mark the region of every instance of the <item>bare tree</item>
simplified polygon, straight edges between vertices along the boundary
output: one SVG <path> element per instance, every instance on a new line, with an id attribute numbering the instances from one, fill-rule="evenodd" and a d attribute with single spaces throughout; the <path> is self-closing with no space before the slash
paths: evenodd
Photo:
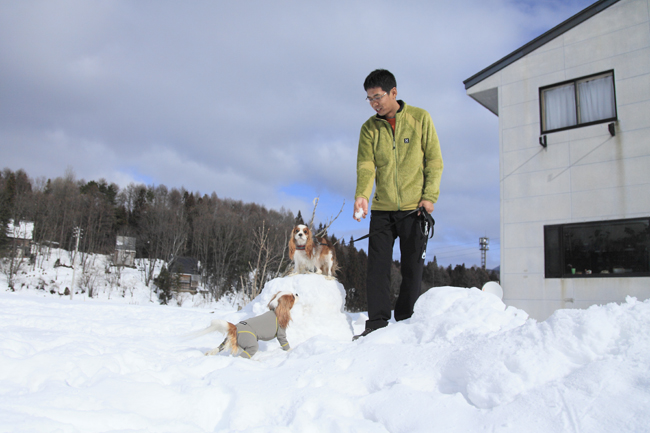
<path id="1" fill-rule="evenodd" d="M 31 245 L 33 234 L 33 224 L 27 224 L 32 215 L 32 181 L 22 169 L 15 172 L 5 169 L 2 177 L 3 181 L 2 199 L 0 204 L 3 208 L 4 217 L 0 221 L 5 232 L 9 229 L 10 239 L 2 261 L 2 271 L 7 277 L 9 289 L 14 290 L 15 276 L 31 254 Z"/>
<path id="2" fill-rule="evenodd" d="M 241 274 L 238 270 L 241 266 L 246 244 L 246 235 L 241 224 L 238 221 L 237 215 L 225 206 L 221 212 L 217 212 L 213 222 L 211 236 L 211 259 L 208 264 L 210 276 L 207 282 L 210 291 L 215 299 L 218 299 L 220 296 L 231 288 Z"/>
<path id="3" fill-rule="evenodd" d="M 321 237 L 326 235 L 328 230 L 333 223 L 339 217 L 342 212 L 345 205 L 345 200 L 344 200 L 341 208 L 336 216 L 332 216 L 323 224 L 323 228 L 316 233 L 314 226 L 314 221 L 317 207 L 319 203 L 319 197 L 316 197 L 313 202 L 314 206 L 310 220 L 307 225 L 314 234 L 315 232 L 317 237 Z"/>
<path id="4" fill-rule="evenodd" d="M 91 181 L 80 186 L 80 216 L 79 221 L 84 233 L 83 241 L 81 245 L 81 251 L 88 253 L 95 253 L 108 254 L 113 251 L 115 243 L 115 234 L 113 228 L 115 221 L 115 198 L 118 193 L 118 188 L 116 184 L 107 185 L 106 180 L 100 179 L 99 182 Z"/>
<path id="5" fill-rule="evenodd" d="M 211 255 L 211 239 L 210 239 L 216 206 L 218 200 L 215 193 L 212 198 L 206 195 L 198 201 L 195 207 L 191 226 L 192 236 L 191 248 L 189 252 L 190 256 L 196 258 L 201 264 L 201 277 L 203 281 L 209 281 L 209 266 L 207 266 L 210 261 Z"/>
<path id="6" fill-rule="evenodd" d="M 25 224 L 20 221 L 10 220 L 10 241 L 8 253 L 2 259 L 0 263 L 2 268 L 2 272 L 6 275 L 9 289 L 14 291 L 15 281 L 16 276 L 29 256 L 29 254 L 25 254 L 24 247 L 21 242 L 25 237 Z"/>
<path id="7" fill-rule="evenodd" d="M 184 247 L 188 228 L 180 192 L 174 188 L 171 193 L 163 185 L 156 187 L 149 187 L 145 192 L 146 202 L 140 207 L 138 219 L 138 236 L 145 254 L 150 260 L 146 274 L 145 284 L 149 285 L 154 277 L 155 263 L 154 259 L 160 259 L 168 263 L 173 257 L 177 257 Z"/>
<path id="8" fill-rule="evenodd" d="M 252 241 L 253 249 L 257 254 L 255 266 L 249 261 L 250 273 L 246 286 L 248 289 L 248 295 L 250 300 L 258 296 L 265 284 L 272 275 L 277 276 L 280 271 L 287 247 L 277 248 L 277 242 L 270 236 L 271 228 L 266 228 L 266 223 L 264 220 L 261 225 L 254 233 Z M 271 268 L 276 268 L 275 274 L 271 272 Z"/>
<path id="9" fill-rule="evenodd" d="M 71 169 L 67 169 L 64 178 L 57 178 L 51 184 L 51 190 L 48 202 L 48 211 L 46 217 L 49 221 L 51 232 L 46 234 L 50 241 L 57 242 L 60 247 L 70 250 L 73 248 L 73 228 L 78 226 L 79 198 L 79 189 L 76 183 L 74 174 Z"/>

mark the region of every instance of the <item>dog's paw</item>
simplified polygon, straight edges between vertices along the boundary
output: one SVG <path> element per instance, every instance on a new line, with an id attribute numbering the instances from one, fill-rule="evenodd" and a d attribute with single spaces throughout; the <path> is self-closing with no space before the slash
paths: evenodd
<path id="1" fill-rule="evenodd" d="M 215 348 L 205 353 L 205 356 L 209 356 L 216 355 L 221 352 L 220 348 Z"/>
<path id="2" fill-rule="evenodd" d="M 335 276 L 331 276 L 327 275 L 326 274 L 325 279 L 330 280 L 338 281 L 337 280 Z"/>

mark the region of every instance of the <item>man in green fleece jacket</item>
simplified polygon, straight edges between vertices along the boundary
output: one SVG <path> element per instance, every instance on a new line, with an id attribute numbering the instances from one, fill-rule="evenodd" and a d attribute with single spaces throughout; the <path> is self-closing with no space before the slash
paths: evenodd
<path id="1" fill-rule="evenodd" d="M 438 197 L 443 165 L 438 137 L 431 117 L 427 111 L 407 104 L 397 98 L 396 79 L 388 70 L 378 69 L 369 74 L 364 83 L 368 101 L 376 113 L 362 125 L 357 156 L 357 180 L 353 218 L 359 221 L 368 215 L 370 195 L 375 184 L 370 225 L 370 234 L 391 224 L 391 228 L 381 231 L 369 237 L 367 276 L 366 286 L 369 318 L 363 333 L 354 337 L 356 339 L 387 325 L 391 317 L 390 280 L 393 246 L 396 238 L 400 237 L 401 268 L 402 282 L 394 313 L 395 321 L 411 318 L 414 305 L 420 295 L 426 237 L 422 232 L 419 222 L 419 212 L 406 216 L 409 212 L 422 207 L 431 214 Z"/>

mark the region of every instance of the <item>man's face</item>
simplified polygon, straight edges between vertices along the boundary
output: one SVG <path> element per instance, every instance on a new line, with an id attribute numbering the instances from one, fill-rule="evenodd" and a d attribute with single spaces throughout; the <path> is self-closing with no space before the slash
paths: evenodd
<path id="1" fill-rule="evenodd" d="M 367 90 L 367 95 L 370 100 L 370 105 L 380 116 L 384 116 L 390 118 L 395 117 L 396 113 L 400 107 L 399 104 L 396 100 L 397 92 L 396 88 L 392 88 L 389 92 L 384 91 L 381 87 L 375 87 Z"/>

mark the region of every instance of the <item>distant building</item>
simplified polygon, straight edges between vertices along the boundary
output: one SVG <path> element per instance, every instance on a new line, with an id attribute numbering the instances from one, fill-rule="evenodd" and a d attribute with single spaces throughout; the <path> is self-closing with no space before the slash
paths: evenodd
<path id="1" fill-rule="evenodd" d="M 133 267 L 135 266 L 136 246 L 136 237 L 118 236 L 116 238 L 116 247 L 113 258 L 113 264 L 116 266 L 122 266 Z"/>
<path id="2" fill-rule="evenodd" d="M 501 237 L 501 282 L 506 303 L 526 310 L 532 317 L 543 320 L 558 308 L 584 308 L 594 304 L 624 301 L 629 294 L 643 300 L 650 297 L 650 2 L 646 0 L 600 0 L 465 81 L 467 94 L 499 117 Z"/>
<path id="3" fill-rule="evenodd" d="M 194 294 L 198 292 L 201 281 L 199 263 L 196 259 L 188 257 L 177 257 L 170 262 L 169 271 L 173 274 L 178 274 L 180 278 L 180 287 L 177 292 L 188 292 Z"/>
<path id="4" fill-rule="evenodd" d="M 24 221 L 20 221 L 15 225 L 13 220 L 10 220 L 7 229 L 7 236 L 9 239 L 12 250 L 17 258 L 28 257 L 31 255 L 31 251 L 33 239 L 34 222 Z"/>

